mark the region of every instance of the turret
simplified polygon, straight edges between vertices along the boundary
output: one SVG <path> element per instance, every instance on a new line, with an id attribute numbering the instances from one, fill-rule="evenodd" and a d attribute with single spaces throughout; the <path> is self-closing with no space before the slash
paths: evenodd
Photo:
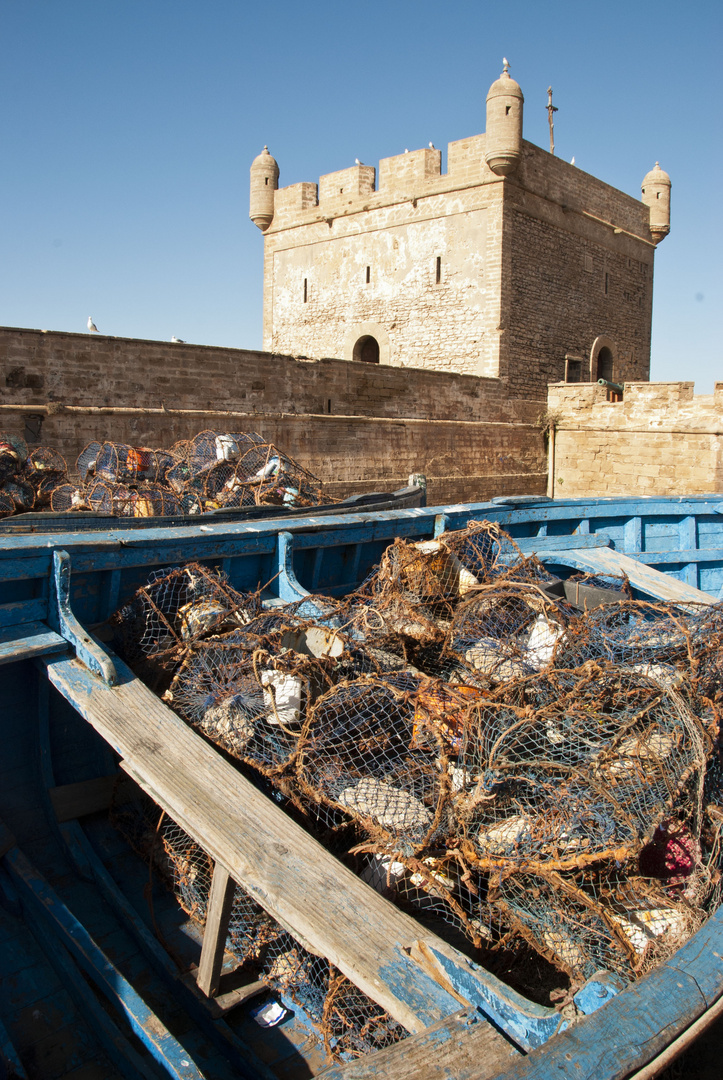
<path id="1" fill-rule="evenodd" d="M 657 245 L 670 232 L 670 203 L 671 183 L 669 175 L 661 169 L 657 161 L 654 168 L 647 173 L 642 183 L 642 202 L 649 207 L 650 229 L 654 243 Z"/>
<path id="2" fill-rule="evenodd" d="M 522 150 L 523 96 L 520 86 L 508 74 L 509 64 L 504 59 L 504 69 L 498 80 L 493 83 L 489 90 L 486 101 L 486 147 L 485 160 L 492 171 L 498 175 L 505 176 L 513 172 L 520 161 Z"/>
<path id="3" fill-rule="evenodd" d="M 267 229 L 273 220 L 274 212 L 274 193 L 278 187 L 279 169 L 276 161 L 265 146 L 262 152 L 253 161 L 250 171 L 250 218 L 257 227 L 263 231 Z"/>

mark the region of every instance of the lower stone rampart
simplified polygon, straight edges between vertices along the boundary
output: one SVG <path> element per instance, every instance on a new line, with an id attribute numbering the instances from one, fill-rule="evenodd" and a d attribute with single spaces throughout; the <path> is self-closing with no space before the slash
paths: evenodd
<path id="1" fill-rule="evenodd" d="M 673 496 L 723 492 L 723 383 L 716 383 L 713 395 L 695 395 L 693 382 L 625 382 L 622 401 L 609 401 L 607 387 L 596 384 L 553 384 L 548 389 L 548 421 L 550 434 L 549 493 L 558 498 L 588 496 L 647 495 Z"/>
<path id="2" fill-rule="evenodd" d="M 411 472 L 427 474 L 429 504 L 481 500 L 500 494 L 543 494 L 546 482 L 545 444 L 538 422 L 544 402 L 511 398 L 501 380 L 329 360 L 314 362 L 264 353 L 79 334 L 0 328 L 0 430 L 22 435 L 31 447 L 44 444 L 60 450 L 71 468 L 86 443 L 107 440 L 163 449 L 204 429 L 257 432 L 287 452 L 322 480 L 332 495 L 341 497 L 367 490 L 390 490 L 405 485 Z"/>

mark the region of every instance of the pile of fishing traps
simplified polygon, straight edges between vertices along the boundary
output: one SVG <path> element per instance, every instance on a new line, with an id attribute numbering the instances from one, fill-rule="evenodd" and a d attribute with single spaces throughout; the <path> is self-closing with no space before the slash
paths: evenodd
<path id="1" fill-rule="evenodd" d="M 322 493 L 322 483 L 297 462 L 257 433 L 220 433 L 204 430 L 193 438 L 176 443 L 168 450 L 157 450 L 110 442 L 87 444 L 76 461 L 76 477 L 70 479 L 64 459 L 51 448 L 40 447 L 30 452 L 22 439 L 0 433 L 0 517 L 29 510 L 90 511 L 122 517 L 140 517 L 196 515 L 223 508 L 234 509 L 260 506 L 309 507 L 336 500 Z"/>
<path id="2" fill-rule="evenodd" d="M 631 600 L 626 580 L 583 577 L 567 593 L 534 557 L 525 558 L 498 526 L 483 521 L 426 542 L 395 541 L 364 585 L 342 601 L 319 596 L 265 612 L 256 596 L 236 593 L 222 576 L 197 565 L 158 572 L 114 618 L 117 648 L 181 716 L 301 813 L 308 829 L 356 868 L 366 882 L 439 931 L 440 923 L 488 966 L 496 951 L 531 948 L 575 987 L 603 968 L 630 981 L 672 955 L 719 903 L 723 794 L 718 742 L 723 632 L 723 605 L 665 604 Z M 575 607 L 567 597 L 577 588 L 582 596 L 611 590 L 602 606 Z"/>
<path id="3" fill-rule="evenodd" d="M 0 432 L 0 518 L 15 514 L 49 507 L 53 492 L 66 477 L 66 462 L 58 452 L 48 447 L 38 447 L 30 452 L 23 438 Z"/>

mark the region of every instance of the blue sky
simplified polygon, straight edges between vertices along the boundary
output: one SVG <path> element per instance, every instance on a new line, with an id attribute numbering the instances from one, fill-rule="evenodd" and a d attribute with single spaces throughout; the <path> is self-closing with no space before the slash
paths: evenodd
<path id="1" fill-rule="evenodd" d="M 723 375 L 720 340 L 723 284 L 720 253 L 723 3 L 533 2 L 498 4 L 393 0 L 350 3 L 223 0 L 0 0 L 0 162 L 0 324 L 81 332 L 90 313 L 103 334 L 260 348 L 262 236 L 248 219 L 248 168 L 265 143 L 280 163 L 282 186 L 389 155 L 482 132 L 486 92 L 506 55 L 525 95 L 524 136 L 547 147 L 546 88 L 554 86 L 556 153 L 637 198 L 643 176 L 657 159 L 672 178 L 672 228 L 656 254 L 651 378 L 695 380 L 697 392 L 708 392 Z"/>

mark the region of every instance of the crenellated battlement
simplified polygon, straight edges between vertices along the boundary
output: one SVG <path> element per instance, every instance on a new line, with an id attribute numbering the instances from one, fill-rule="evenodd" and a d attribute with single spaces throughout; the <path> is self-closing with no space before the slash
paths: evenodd
<path id="1" fill-rule="evenodd" d="M 548 383 L 561 379 L 603 376 L 618 382 L 648 377 L 654 248 L 666 229 L 671 181 L 658 165 L 645 178 L 643 200 L 632 197 L 522 138 L 523 94 L 506 67 L 486 96 L 486 132 L 449 142 L 445 150 L 430 145 L 324 174 L 317 180 L 278 188 L 278 165 L 265 147 L 251 167 L 251 218 L 264 233 L 264 347 L 271 351 L 288 351 L 312 357 L 334 356 L 398 366 L 421 367 L 505 379 L 514 391 L 545 398 Z"/>
<path id="2" fill-rule="evenodd" d="M 688 381 L 654 382 L 624 382 L 622 400 L 610 401 L 607 388 L 599 383 L 551 384 L 548 389 L 548 410 L 559 426 L 618 427 L 625 422 L 644 421 L 657 429 L 661 427 L 695 429 L 708 425 L 707 431 L 713 418 L 717 417 L 717 426 L 723 434 L 723 382 L 715 382 L 713 394 L 695 394 L 695 383 Z"/>
<path id="3" fill-rule="evenodd" d="M 558 497 L 601 496 L 636 493 L 647 496 L 723 492 L 723 382 L 716 383 L 712 394 L 695 394 L 694 382 L 625 382 L 622 401 L 608 402 L 605 387 L 597 384 L 551 385 L 548 389 L 548 419 L 554 429 L 550 441 L 550 486 L 547 492 Z"/>

